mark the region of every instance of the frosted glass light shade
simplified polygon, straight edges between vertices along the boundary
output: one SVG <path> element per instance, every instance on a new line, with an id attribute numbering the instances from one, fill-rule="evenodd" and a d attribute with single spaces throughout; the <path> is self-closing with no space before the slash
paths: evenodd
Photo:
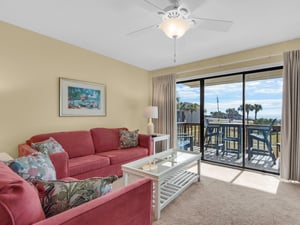
<path id="1" fill-rule="evenodd" d="M 189 28 L 189 24 L 187 20 L 186 19 L 178 18 L 171 18 L 165 20 L 160 24 L 160 28 L 166 35 L 167 36 L 172 39 L 176 38 L 177 39 L 183 36 L 185 33 Z"/>

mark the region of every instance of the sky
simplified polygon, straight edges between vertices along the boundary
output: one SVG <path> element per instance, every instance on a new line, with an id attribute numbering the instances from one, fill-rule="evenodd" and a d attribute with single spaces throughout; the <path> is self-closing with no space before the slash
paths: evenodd
<path id="1" fill-rule="evenodd" d="M 272 79 L 251 81 L 247 81 L 245 85 L 246 95 L 246 104 L 260 104 L 264 110 L 257 112 L 257 118 L 274 118 L 281 119 L 282 95 L 282 78 L 274 78 Z M 205 105 L 204 107 L 207 111 L 207 115 L 211 112 L 217 111 L 217 96 L 219 100 L 219 107 L 220 111 L 225 112 L 227 108 L 233 108 L 237 109 L 242 103 L 242 83 L 233 83 L 231 84 L 226 84 L 210 86 L 205 87 Z M 199 87 L 191 88 L 184 84 L 178 84 L 176 89 L 178 98 L 182 102 L 187 102 L 196 103 L 200 104 L 200 91 Z M 249 113 L 249 118 L 254 118 L 254 111 Z"/>

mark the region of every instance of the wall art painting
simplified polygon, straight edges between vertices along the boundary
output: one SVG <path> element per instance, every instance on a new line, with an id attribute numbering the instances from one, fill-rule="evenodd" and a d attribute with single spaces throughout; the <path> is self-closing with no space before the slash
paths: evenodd
<path id="1" fill-rule="evenodd" d="M 106 100 L 105 85 L 91 82 L 82 81 L 63 78 L 60 78 L 60 116 L 106 116 Z"/>

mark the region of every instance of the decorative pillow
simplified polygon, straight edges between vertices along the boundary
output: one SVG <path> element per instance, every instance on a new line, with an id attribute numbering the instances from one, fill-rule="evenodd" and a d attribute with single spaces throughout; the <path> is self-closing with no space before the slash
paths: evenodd
<path id="1" fill-rule="evenodd" d="M 130 131 L 129 131 L 121 129 L 120 132 L 120 147 L 123 148 L 127 148 L 134 147 L 138 145 L 138 131 L 140 130 Z"/>
<path id="2" fill-rule="evenodd" d="M 56 178 L 56 172 L 54 167 L 48 155 L 38 152 L 31 154 L 27 156 L 17 158 L 13 160 L 7 161 L 6 164 L 15 172 L 25 179 L 36 178 L 38 178 L 44 180 L 55 180 Z"/>
<path id="3" fill-rule="evenodd" d="M 63 148 L 54 138 L 50 137 L 50 138 L 41 142 L 33 143 L 32 142 L 31 147 L 43 153 L 47 154 L 51 154 L 59 152 L 64 152 L 64 150 Z"/>
<path id="4" fill-rule="evenodd" d="M 103 178 L 90 178 L 85 180 L 75 181 L 45 181 L 37 179 L 31 180 L 32 184 L 37 188 L 39 195 L 40 200 L 46 217 L 50 217 L 57 214 L 69 209 L 80 205 L 98 197 L 106 194 L 111 191 L 112 187 L 112 183 L 119 177 L 115 176 L 110 176 Z"/>

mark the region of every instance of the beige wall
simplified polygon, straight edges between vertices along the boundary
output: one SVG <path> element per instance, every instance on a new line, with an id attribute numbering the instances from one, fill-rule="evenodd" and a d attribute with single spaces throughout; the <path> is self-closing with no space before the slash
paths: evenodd
<path id="1" fill-rule="evenodd" d="M 127 127 L 131 129 L 139 129 L 144 133 L 147 121 L 143 117 L 143 109 L 149 103 L 150 89 L 150 83 L 148 72 L 138 68 L 53 39 L 0 22 L 0 108 L 0 152 L 7 152 L 15 157 L 17 153 L 17 145 L 23 142 L 32 135 L 46 132 L 72 130 L 85 129 L 96 127 Z M 59 77 L 75 79 L 105 84 L 107 97 L 107 116 L 103 117 L 59 117 Z"/>
<path id="2" fill-rule="evenodd" d="M 138 128 L 141 132 L 145 132 L 146 119 L 142 116 L 144 107 L 150 102 L 151 90 L 151 76 L 158 76 L 172 73 L 176 73 L 178 79 L 235 69 L 249 67 L 282 61 L 281 52 L 300 48 L 300 38 L 293 40 L 270 45 L 182 65 L 149 72 L 138 68 L 56 40 L 0 22 L 0 101 L 1 105 L 0 112 L 0 151 L 8 152 L 13 156 L 17 156 L 17 145 L 35 134 L 46 132 L 83 129 L 88 129 L 94 127 L 118 127 L 123 126 L 132 129 Z M 59 77 L 63 77 L 106 84 L 107 90 L 107 117 L 59 117 Z"/>

